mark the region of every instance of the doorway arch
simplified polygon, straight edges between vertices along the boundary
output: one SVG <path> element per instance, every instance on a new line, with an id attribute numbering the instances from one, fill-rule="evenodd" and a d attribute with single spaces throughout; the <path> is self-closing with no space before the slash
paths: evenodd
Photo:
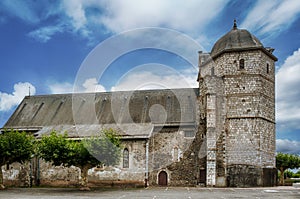
<path id="1" fill-rule="evenodd" d="M 161 186 L 167 186 L 168 184 L 168 175 L 166 171 L 161 171 L 158 176 L 158 185 Z"/>

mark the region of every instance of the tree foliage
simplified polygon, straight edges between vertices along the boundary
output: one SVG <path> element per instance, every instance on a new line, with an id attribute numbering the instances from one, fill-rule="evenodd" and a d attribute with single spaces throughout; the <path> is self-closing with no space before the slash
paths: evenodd
<path id="1" fill-rule="evenodd" d="M 287 169 L 284 173 L 284 176 L 288 178 L 300 178 L 300 171 L 299 169 L 296 173 L 291 170 Z"/>
<path id="2" fill-rule="evenodd" d="M 282 153 L 278 153 L 276 156 L 276 166 L 277 168 L 280 172 L 280 184 L 283 185 L 284 183 L 284 174 L 285 170 L 289 169 L 293 169 L 298 168 L 300 167 L 300 157 L 299 155 L 287 154 Z"/>
<path id="3" fill-rule="evenodd" d="M 82 141 L 68 139 L 67 134 L 62 135 L 57 133 L 54 131 L 48 136 L 43 136 L 38 145 L 38 149 L 40 157 L 50 162 L 54 165 L 63 165 L 68 167 L 73 165 L 78 167 L 81 169 L 82 185 L 85 186 L 87 185 L 87 171 L 91 168 L 102 164 L 109 165 L 114 165 L 119 162 L 120 154 L 120 142 L 118 134 L 112 129 L 105 129 L 100 132 L 99 135 L 81 140 Z"/>
<path id="4" fill-rule="evenodd" d="M 108 165 L 114 165 L 118 164 L 120 156 L 120 147 L 121 143 L 119 137 L 119 135 L 112 129 L 106 129 L 102 131 L 103 136 L 101 137 L 97 136 L 82 140 L 82 143 L 85 149 L 87 149 L 90 154 L 98 160 L 99 160 L 101 164 Z M 84 159 L 83 162 L 85 161 Z"/>
<path id="5" fill-rule="evenodd" d="M 0 185 L 3 186 L 3 178 L 2 171 L 1 167 L 6 164 L 10 164 L 16 162 L 23 163 L 26 161 L 31 159 L 32 155 L 34 152 L 34 137 L 31 135 L 27 134 L 24 132 L 20 132 L 12 130 L 10 131 L 6 131 L 1 134 L 0 135 Z"/>

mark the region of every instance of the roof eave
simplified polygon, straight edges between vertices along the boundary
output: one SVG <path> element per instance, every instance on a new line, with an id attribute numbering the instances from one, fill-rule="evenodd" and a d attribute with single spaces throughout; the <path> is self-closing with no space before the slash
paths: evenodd
<path id="1" fill-rule="evenodd" d="M 223 50 L 212 56 L 205 62 L 200 66 L 204 66 L 206 65 L 212 61 L 213 61 L 221 55 L 225 53 L 232 52 L 250 51 L 255 50 L 261 50 L 272 59 L 275 61 L 278 61 L 278 58 L 268 51 L 263 47 L 250 47 L 246 48 L 239 48 L 227 49 Z"/>
<path id="2" fill-rule="evenodd" d="M 2 128 L 0 128 L 0 131 L 8 131 L 12 130 L 19 131 L 34 132 L 36 132 L 42 129 L 43 128 L 39 126 L 33 127 L 29 127 L 19 126 L 21 127 L 15 126 L 6 126 Z"/>
<path id="3" fill-rule="evenodd" d="M 207 61 L 211 62 L 209 61 L 214 60 L 222 54 L 229 52 L 236 52 L 247 51 L 260 50 L 262 51 L 272 59 L 275 61 L 278 61 L 277 57 L 272 54 L 263 47 L 245 47 L 241 48 L 237 48 L 225 49 L 219 52 L 211 57 L 212 59 Z M 206 64 L 205 62 L 204 64 Z"/>

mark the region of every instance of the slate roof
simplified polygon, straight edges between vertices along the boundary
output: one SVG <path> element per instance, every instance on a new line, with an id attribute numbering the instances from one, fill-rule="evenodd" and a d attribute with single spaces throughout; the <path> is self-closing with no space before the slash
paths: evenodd
<path id="1" fill-rule="evenodd" d="M 274 60 L 277 61 L 277 59 L 272 53 L 274 49 L 272 50 L 267 49 L 269 48 L 265 48 L 258 38 L 257 38 L 247 30 L 243 29 L 238 29 L 235 20 L 233 28 L 219 39 L 214 45 L 212 49 L 210 54 L 213 59 L 226 52 L 239 51 L 252 50 L 259 49 L 263 51 Z"/>
<path id="2" fill-rule="evenodd" d="M 70 137 L 79 137 L 90 136 L 98 132 L 103 128 L 111 128 L 118 129 L 121 134 L 125 137 L 143 138 L 148 136 L 152 133 L 154 126 L 184 126 L 195 125 L 198 107 L 197 98 L 199 89 L 195 88 L 186 88 L 182 89 L 149 90 L 139 91 L 128 91 L 92 93 L 47 95 L 31 96 L 26 96 L 2 129 L 12 129 L 36 132 L 38 137 L 44 134 L 48 134 L 53 130 L 60 132 L 67 132 Z"/>

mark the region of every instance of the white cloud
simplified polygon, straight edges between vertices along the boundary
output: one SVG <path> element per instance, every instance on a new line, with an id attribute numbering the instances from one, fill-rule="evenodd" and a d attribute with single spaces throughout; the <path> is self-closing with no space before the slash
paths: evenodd
<path id="1" fill-rule="evenodd" d="M 300 12 L 300 0 L 288 0 L 284 1 L 278 0 L 259 0 L 247 15 L 245 19 L 241 25 L 241 27 L 249 29 L 253 31 L 259 30 L 262 34 L 266 33 L 270 34 L 270 33 L 274 34 L 274 33 L 278 34 L 281 31 L 285 30 L 297 19 Z"/>
<path id="2" fill-rule="evenodd" d="M 83 84 L 84 90 L 84 92 L 104 92 L 106 91 L 105 87 L 100 84 L 98 84 L 98 80 L 97 82 L 96 78 L 89 78 L 91 79 L 87 79 Z"/>
<path id="3" fill-rule="evenodd" d="M 46 26 L 33 31 L 28 34 L 31 37 L 43 43 L 44 43 L 51 39 L 53 35 L 57 34 L 55 33 L 60 33 L 64 31 L 64 30 L 63 26 Z"/>
<path id="4" fill-rule="evenodd" d="M 51 94 L 57 94 L 72 93 L 73 91 L 73 84 L 72 84 L 68 82 L 65 82 L 61 83 L 55 83 L 51 84 L 48 86 L 50 90 Z"/>
<path id="5" fill-rule="evenodd" d="M 97 32 L 106 31 L 114 33 L 136 28 L 149 27 L 164 27 L 179 30 L 198 37 L 201 30 L 205 30 L 205 25 L 209 23 L 211 19 L 215 17 L 219 14 L 229 1 L 219 0 L 210 1 L 202 0 L 190 0 L 188 3 L 180 0 L 155 0 L 151 1 L 145 0 L 104 0 L 100 1 L 96 0 L 66 0 L 53 3 L 45 1 L 32 2 L 14 1 L 6 1 L 0 2 L 0 6 L 3 5 L 5 12 L 8 12 L 10 16 L 18 17 L 24 21 L 31 23 L 39 27 L 28 35 L 42 42 L 47 42 L 56 34 L 67 31 L 71 33 L 78 34 L 82 37 L 92 41 Z M 44 22 L 48 25 L 38 26 Z"/>
<path id="6" fill-rule="evenodd" d="M 292 127 L 300 129 L 300 102 L 299 104 L 300 98 L 300 92 L 299 88 L 300 82 L 300 48 L 286 59 L 283 65 L 281 66 L 276 75 L 276 114 L 279 125 L 284 125 L 287 127 L 292 128 Z"/>
<path id="7" fill-rule="evenodd" d="M 67 15 L 68 16 L 72 19 L 72 23 L 75 29 L 77 30 L 84 27 L 86 25 L 87 21 L 86 16 L 85 18 L 84 1 L 78 0 L 74 0 L 70 1 L 68 0 L 64 0 L 63 3 L 64 8 Z"/>
<path id="8" fill-rule="evenodd" d="M 200 0 L 192 0 L 187 3 L 180 0 L 167 0 L 163 1 L 157 0 L 150 1 L 144 0 L 105 0 L 101 1 L 93 0 L 77 0 L 71 1 L 65 0 L 61 2 L 62 13 L 68 17 L 62 19 L 66 22 L 63 24 L 71 24 L 73 32 L 80 33 L 84 38 L 92 39 L 92 33 L 100 30 L 99 27 L 103 26 L 110 32 L 114 33 L 136 28 L 147 27 L 162 27 L 174 29 L 189 33 L 196 33 L 198 37 L 199 31 L 204 30 L 204 26 L 209 23 L 209 21 L 219 14 L 226 5 L 228 1 L 216 0 L 212 1 Z"/>
<path id="9" fill-rule="evenodd" d="M 198 87 L 198 84 L 196 80 L 197 74 L 194 69 L 189 69 L 177 71 L 166 66 L 160 65 L 146 64 L 148 65 L 143 65 L 130 71 L 122 77 L 117 85 L 111 88 L 111 91 L 134 90 L 141 90 L 158 89 L 181 88 L 191 88 Z"/>
<path id="10" fill-rule="evenodd" d="M 76 0 L 72 1 L 64 0 L 61 5 L 65 11 L 66 15 L 70 18 L 75 29 L 87 28 L 88 23 L 90 22 L 103 25 L 110 31 L 114 32 L 118 32 L 130 29 L 144 27 L 162 26 L 184 31 L 192 31 L 201 29 L 224 8 L 229 1 L 216 0 L 212 1 L 200 0 L 190 0 L 188 3 L 180 0 L 155 0 L 151 1 L 145 0 L 113 0 L 115 1 L 107 0 L 100 1 L 92 0 Z M 86 14 L 90 8 L 101 10 L 101 12 L 90 14 Z"/>
<path id="11" fill-rule="evenodd" d="M 226 5 L 227 1 L 222 1 L 218 0 L 212 1 L 200 0 L 192 0 L 187 3 L 187 2 L 179 0 L 164 0 L 166 1 L 156 0 L 151 1 L 143 0 L 118 0 L 114 1 L 105 1 L 106 9 L 106 13 L 101 17 L 101 21 L 111 32 L 118 32 L 134 28 L 150 26 L 171 28 L 188 32 L 203 30 L 205 25 L 221 11 Z"/>
<path id="12" fill-rule="evenodd" d="M 104 92 L 106 91 L 105 87 L 98 83 L 96 79 L 97 78 L 89 78 L 91 79 L 86 79 L 84 83 L 78 89 L 77 87 L 76 92 Z M 74 91 L 74 85 L 68 82 L 63 82 L 61 83 L 55 83 L 49 84 L 50 93 L 55 94 L 73 93 Z"/>
<path id="13" fill-rule="evenodd" d="M 277 139 L 276 142 L 276 147 L 277 152 L 287 153 L 294 154 L 300 154 L 300 142 L 298 141 L 293 141 L 286 139 Z"/>
<path id="14" fill-rule="evenodd" d="M 8 111 L 10 110 L 21 102 L 25 96 L 29 95 L 29 88 L 30 90 L 30 94 L 33 95 L 36 93 L 36 89 L 35 88 L 31 83 L 27 82 L 20 82 L 14 85 L 14 90 L 12 93 L 12 94 L 1 92 L 0 93 L 0 111 Z"/>

